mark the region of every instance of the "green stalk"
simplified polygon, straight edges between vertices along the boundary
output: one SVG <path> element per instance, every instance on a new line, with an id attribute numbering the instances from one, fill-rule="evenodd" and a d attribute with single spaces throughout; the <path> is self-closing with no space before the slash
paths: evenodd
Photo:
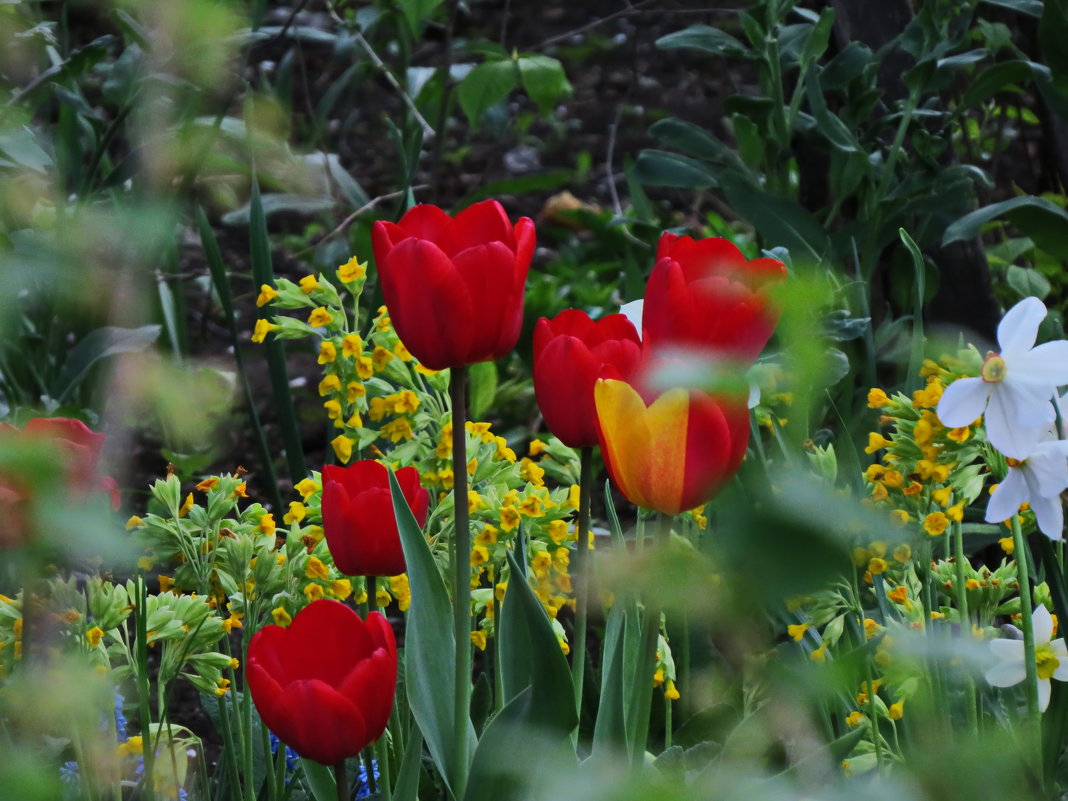
<path id="1" fill-rule="evenodd" d="M 383 801 L 392 801 L 392 794 L 390 772 L 390 766 L 389 747 L 386 741 L 385 735 L 383 735 L 374 746 L 380 773 L 380 779 L 378 784 L 380 797 Z"/>
<path id="2" fill-rule="evenodd" d="M 449 386 L 452 418 L 452 450 L 455 536 L 453 542 L 453 608 L 455 645 L 454 718 L 453 732 L 456 762 L 455 769 L 454 796 L 461 799 L 465 793 L 469 758 L 468 749 L 469 743 L 471 680 L 470 610 L 471 604 L 470 582 L 471 570 L 470 563 L 471 541 L 469 515 L 467 501 L 468 494 L 465 421 L 466 415 L 466 365 L 451 369 Z"/>
<path id="3" fill-rule="evenodd" d="M 1025 669 L 1026 673 L 1025 690 L 1027 705 L 1027 719 L 1026 734 L 1028 742 L 1024 753 L 1035 755 L 1041 761 L 1041 753 L 1038 747 L 1040 740 L 1040 715 L 1038 697 L 1038 682 L 1034 635 L 1032 619 L 1032 605 L 1030 584 L 1027 563 L 1027 545 L 1021 529 L 1018 515 L 1014 514 L 1011 519 L 1020 600 L 1021 628 L 1023 632 Z"/>
<path id="4" fill-rule="evenodd" d="M 349 801 L 348 784 L 345 763 L 344 759 L 335 764 L 334 769 L 337 793 L 337 801 Z"/>
<path id="5" fill-rule="evenodd" d="M 656 648 L 659 636 L 661 608 L 658 598 L 654 595 L 645 599 L 645 612 L 643 622 L 641 649 L 639 656 L 638 670 L 635 674 L 633 712 L 629 737 L 632 749 L 631 766 L 636 770 L 640 768 L 644 762 L 645 747 L 647 742 L 653 690 L 653 677 L 656 661 Z M 668 515 L 660 514 L 658 518 L 657 546 L 663 547 L 669 539 L 671 519 Z"/>
<path id="6" fill-rule="evenodd" d="M 576 708 L 581 719 L 586 651 L 587 623 L 589 600 L 589 572 L 590 562 L 588 550 L 590 515 L 593 487 L 593 447 L 585 447 L 580 450 L 580 486 L 578 518 L 576 530 L 577 544 L 575 559 L 575 571 L 579 580 L 578 585 L 575 589 L 576 601 L 572 671 Z"/>
<path id="7" fill-rule="evenodd" d="M 143 748 L 144 777 L 142 791 L 142 797 L 148 801 L 154 801 L 154 750 L 152 746 L 150 701 L 149 703 L 150 686 L 147 663 L 147 590 L 143 577 L 137 577 L 137 595 L 135 617 L 138 668 L 137 674 L 140 726 Z"/>
<path id="8" fill-rule="evenodd" d="M 230 713 L 227 709 L 226 695 L 219 697 L 219 716 L 224 745 L 224 755 L 231 786 L 231 791 L 240 794 L 241 790 L 241 779 L 236 757 L 236 748 L 231 727 Z"/>
<path id="9" fill-rule="evenodd" d="M 965 574 L 962 524 L 958 522 L 953 522 L 952 527 L 954 542 L 954 553 L 956 565 L 956 589 L 958 612 L 960 619 L 961 636 L 966 637 L 970 635 L 971 620 L 969 615 Z M 965 677 L 964 685 L 966 710 L 969 725 L 973 733 L 977 736 L 979 732 L 974 678 L 969 672 Z"/>

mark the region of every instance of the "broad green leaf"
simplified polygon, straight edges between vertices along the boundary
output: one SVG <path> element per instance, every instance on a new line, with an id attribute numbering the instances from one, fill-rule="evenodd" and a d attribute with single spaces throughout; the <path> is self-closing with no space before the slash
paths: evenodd
<path id="1" fill-rule="evenodd" d="M 675 118 L 669 118 L 657 122 L 650 127 L 649 133 L 660 142 L 690 157 L 706 162 L 739 165 L 739 161 L 732 149 L 712 135 L 705 129 L 693 123 Z"/>
<path id="2" fill-rule="evenodd" d="M 729 204 L 754 227 L 762 240 L 770 245 L 786 247 L 795 258 L 806 260 L 818 260 L 830 250 L 830 244 L 826 233 L 819 221 L 810 213 L 794 201 L 771 194 L 756 186 L 744 176 L 728 169 L 719 176 Z"/>
<path id="3" fill-rule="evenodd" d="M 316 801 L 337 801 L 337 785 L 335 777 L 331 768 L 309 759 L 301 758 L 301 764 L 305 782 Z"/>
<path id="4" fill-rule="evenodd" d="M 412 33 L 418 38 L 420 31 L 421 23 L 430 18 L 434 10 L 441 4 L 442 0 L 400 0 L 399 4 L 407 20 Z"/>
<path id="5" fill-rule="evenodd" d="M 716 28 L 702 24 L 696 24 L 684 29 L 664 36 L 656 40 L 655 45 L 661 49 L 695 49 L 718 55 L 740 58 L 749 58 L 754 57 L 741 41 Z"/>
<path id="6" fill-rule="evenodd" d="M 1041 17 L 1043 12 L 1043 4 L 1042 0 L 979 0 L 987 4 L 998 6 L 1010 9 L 1029 16 L 1037 18 Z"/>
<path id="7" fill-rule="evenodd" d="M 420 768 L 424 739 L 417 722 L 413 722 L 408 734 L 408 740 L 402 758 L 392 796 L 393 801 L 418 801 L 418 791 Z"/>
<path id="8" fill-rule="evenodd" d="M 472 365 L 469 369 L 469 407 L 471 419 L 480 420 L 491 407 L 496 394 L 498 382 L 498 374 L 495 362 L 487 361 Z"/>
<path id="9" fill-rule="evenodd" d="M 606 627 L 603 644 L 600 696 L 592 747 L 594 756 L 628 753 L 626 732 L 625 697 L 623 684 L 625 655 L 624 642 L 626 619 L 621 602 L 617 603 L 610 611 Z"/>
<path id="10" fill-rule="evenodd" d="M 859 148 L 851 130 L 839 117 L 829 110 L 818 80 L 807 80 L 806 85 L 806 95 L 812 113 L 819 125 L 818 130 L 825 136 L 832 146 L 846 153 L 856 152 Z"/>
<path id="11" fill-rule="evenodd" d="M 488 61 L 473 68 L 460 83 L 458 89 L 459 102 L 472 128 L 476 127 L 484 112 L 492 106 L 506 99 L 511 92 L 517 87 L 519 80 L 516 62 L 510 60 Z"/>
<path id="12" fill-rule="evenodd" d="M 93 365 L 103 359 L 117 354 L 139 352 L 156 342 L 161 330 L 160 325 L 147 325 L 137 328 L 126 328 L 110 326 L 98 328 L 91 332 L 70 351 L 58 376 L 55 391 L 56 398 L 62 402 L 76 387 Z"/>
<path id="13" fill-rule="evenodd" d="M 455 640 L 453 634 L 452 612 L 448 593 L 422 531 L 401 491 L 394 474 L 391 470 L 389 475 L 393 504 L 411 588 L 412 602 L 408 613 L 404 655 L 407 697 L 411 710 L 428 746 L 435 765 L 447 784 L 451 786 L 459 770 L 466 770 L 467 766 L 457 766 L 452 731 L 455 700 L 452 691 L 455 679 Z M 470 750 L 474 748 L 475 738 L 473 727 L 469 727 Z"/>
<path id="14" fill-rule="evenodd" d="M 942 240 L 943 245 L 978 236 L 983 225 L 994 220 L 1002 219 L 1010 223 L 1034 241 L 1037 247 L 1062 260 L 1068 259 L 1068 213 L 1048 200 L 1033 196 L 1021 196 L 976 210 L 955 221 L 947 227 Z"/>
<path id="15" fill-rule="evenodd" d="M 718 181 L 710 169 L 702 163 L 686 156 L 661 150 L 645 149 L 639 154 L 635 163 L 635 174 L 639 181 L 648 186 L 663 186 L 692 189 L 706 189 L 718 186 Z"/>
<path id="16" fill-rule="evenodd" d="M 975 107 L 989 99 L 1010 84 L 1026 81 L 1031 75 L 1031 69 L 1028 62 L 1020 60 L 996 63 L 988 66 L 970 81 L 961 98 L 957 108 L 958 112 Z"/>
<path id="17" fill-rule="evenodd" d="M 806 40 L 801 53 L 800 60 L 803 66 L 819 59 L 827 49 L 832 28 L 835 17 L 835 12 L 833 8 L 829 7 L 822 10 L 818 21 L 813 28 L 811 33 Z"/>
<path id="18" fill-rule="evenodd" d="M 1041 272 L 1016 265 L 1010 265 L 1007 270 L 1006 279 L 1008 284 L 1022 297 L 1034 296 L 1040 299 L 1045 299 L 1049 294 L 1052 288 L 1050 282 Z"/>
<path id="19" fill-rule="evenodd" d="M 564 95 L 569 94 L 572 88 L 566 76 L 563 66 L 557 59 L 540 55 L 528 55 L 517 59 L 521 85 L 542 113 L 548 113 Z"/>

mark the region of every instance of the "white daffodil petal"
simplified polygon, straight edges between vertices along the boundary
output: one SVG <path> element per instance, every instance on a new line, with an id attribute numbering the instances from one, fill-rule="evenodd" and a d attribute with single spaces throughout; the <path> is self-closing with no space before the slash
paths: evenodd
<path id="1" fill-rule="evenodd" d="M 620 311 L 634 326 L 640 339 L 642 336 L 642 327 L 644 304 L 644 299 L 639 299 L 622 305 Z"/>
<path id="2" fill-rule="evenodd" d="M 1002 638 L 989 641 L 989 648 L 992 654 L 1001 662 L 1019 662 L 1022 667 L 1023 663 L 1024 644 L 1022 639 Z"/>
<path id="3" fill-rule="evenodd" d="M 1051 683 L 1050 679 L 1038 679 L 1038 702 L 1040 712 L 1045 712 L 1049 705 L 1051 694 Z"/>
<path id="4" fill-rule="evenodd" d="M 999 395 L 1002 403 L 1015 415 L 1015 422 L 1020 426 L 1025 428 L 1040 427 L 1040 434 L 1035 440 L 1036 444 L 1046 437 L 1046 430 L 1056 417 L 1056 411 L 1051 400 L 1055 390 L 1051 387 L 1044 387 L 1039 390 L 1007 379 L 995 388 L 993 395 Z"/>
<path id="5" fill-rule="evenodd" d="M 1053 673 L 1053 677 L 1059 681 L 1068 681 L 1068 657 L 1061 657 L 1058 661 L 1058 666 Z"/>
<path id="6" fill-rule="evenodd" d="M 1009 519 L 1016 514 L 1021 504 L 1028 500 L 1027 484 L 1020 468 L 1010 468 L 1006 477 L 998 486 L 991 497 L 986 510 L 986 522 L 999 523 Z"/>
<path id="7" fill-rule="evenodd" d="M 1045 423 L 1036 420 L 1035 425 L 1026 427 L 1020 424 L 1016 404 L 1017 400 L 1015 392 L 1002 383 L 991 394 L 984 419 L 986 427 L 988 441 L 999 451 L 1009 457 L 1022 460 L 1027 458 L 1041 439 L 1046 435 Z M 1052 409 L 1052 404 L 1046 403 Z"/>
<path id="8" fill-rule="evenodd" d="M 1068 442 L 1062 441 L 1041 442 L 1026 462 L 1033 481 L 1029 479 L 1029 488 L 1033 494 L 1044 496 L 1057 496 L 1068 487 Z"/>
<path id="9" fill-rule="evenodd" d="M 944 391 L 936 409 L 937 416 L 944 426 L 951 428 L 969 425 L 983 414 L 992 385 L 984 382 L 979 378 L 961 378 L 951 383 Z"/>
<path id="10" fill-rule="evenodd" d="M 1037 388 L 1041 387 L 1050 388 L 1068 384 L 1068 340 L 1056 340 L 1038 346 L 1028 351 L 1014 355 L 1007 363 L 1007 379 Z"/>
<path id="11" fill-rule="evenodd" d="M 1000 687 L 1008 687 L 1016 685 L 1025 680 L 1026 672 L 1021 656 L 1020 662 L 1006 662 L 1000 663 L 987 670 L 984 675 L 985 679 L 991 686 Z"/>
<path id="12" fill-rule="evenodd" d="M 1031 497 L 1031 508 L 1035 513 L 1038 526 L 1041 532 L 1052 540 L 1061 540 L 1063 536 L 1063 507 L 1060 497 L 1056 495 L 1051 497 Z"/>
<path id="13" fill-rule="evenodd" d="M 1048 313 L 1042 301 L 1035 297 L 1026 297 L 1007 312 L 999 324 L 997 331 L 997 337 L 1002 356 L 1007 358 L 1011 355 L 1026 351 L 1034 345 L 1039 326 Z"/>
<path id="14" fill-rule="evenodd" d="M 1036 645 L 1040 645 L 1049 643 L 1053 633 L 1053 622 L 1051 614 L 1044 605 L 1040 604 L 1033 610 L 1032 619 L 1033 632 Z"/>

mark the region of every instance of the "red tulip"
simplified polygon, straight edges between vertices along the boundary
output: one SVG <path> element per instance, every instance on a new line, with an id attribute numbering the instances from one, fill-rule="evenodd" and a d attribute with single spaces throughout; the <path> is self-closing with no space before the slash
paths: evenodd
<path id="1" fill-rule="evenodd" d="M 534 223 L 527 217 L 513 225 L 497 200 L 487 200 L 471 206 L 453 218 L 433 205 L 418 205 L 409 210 L 398 224 L 376 221 L 371 235 L 383 293 L 396 332 L 411 354 L 428 368 L 437 370 L 501 358 L 514 348 L 521 328 L 525 279 L 535 247 Z"/>
<path id="2" fill-rule="evenodd" d="M 538 402 L 548 428 L 565 444 L 574 448 L 594 446 L 598 441 L 594 392 L 594 384 L 598 378 L 628 379 L 641 361 L 641 343 L 634 325 L 622 314 L 612 314 L 594 323 L 584 311 L 567 309 L 551 320 L 541 317 L 534 330 L 534 386 Z"/>
<path id="3" fill-rule="evenodd" d="M 617 488 L 634 504 L 672 515 L 699 506 L 710 498 L 737 470 L 744 456 L 749 436 L 749 417 L 744 400 L 717 399 L 701 391 L 674 387 L 648 403 L 634 386 L 619 380 L 598 380 L 594 388 L 601 449 L 609 473 Z"/>
<path id="4" fill-rule="evenodd" d="M 695 239 L 664 232 L 658 244 L 657 262 L 648 281 L 643 312 L 643 341 L 648 347 L 687 346 L 720 351 L 725 355 L 747 360 L 755 359 L 770 338 L 779 314 L 768 297 L 768 289 L 785 278 L 786 269 L 783 263 L 771 258 L 761 258 L 750 261 L 730 242 L 721 238 Z"/>
<path id="5" fill-rule="evenodd" d="M 405 572 L 406 566 L 393 507 L 387 468 L 374 460 L 362 460 L 345 467 L 327 465 L 322 470 L 322 494 L 321 507 L 325 537 L 337 568 L 346 575 L 395 576 Z M 404 496 L 420 526 L 424 524 L 428 513 L 429 493 L 420 483 L 419 472 L 413 467 L 404 467 L 395 473 Z"/>
<path id="6" fill-rule="evenodd" d="M 355 755 L 383 734 L 390 716 L 396 684 L 398 660 L 394 634 L 387 620 L 378 612 L 370 612 L 365 623 L 355 611 L 336 600 L 316 600 L 300 611 L 288 628 L 269 624 L 256 633 L 249 643 L 246 666 L 249 687 L 259 715 L 269 729 L 301 756 L 330 766 Z"/>

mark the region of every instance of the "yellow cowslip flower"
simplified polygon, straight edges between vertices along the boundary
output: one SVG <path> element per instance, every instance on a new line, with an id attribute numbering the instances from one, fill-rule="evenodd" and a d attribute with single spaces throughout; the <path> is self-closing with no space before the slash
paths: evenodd
<path id="1" fill-rule="evenodd" d="M 574 510 L 578 510 L 580 501 L 580 495 L 581 491 L 579 485 L 572 484 L 569 489 L 568 498 L 565 504 Z"/>
<path id="2" fill-rule="evenodd" d="M 922 485 L 916 481 L 911 481 L 909 485 L 902 490 L 903 494 L 910 496 L 916 495 L 921 493 L 923 489 Z"/>
<path id="3" fill-rule="evenodd" d="M 965 581 L 965 586 L 966 590 L 973 591 L 979 589 L 981 585 L 977 579 L 973 578 L 970 578 Z"/>
<path id="4" fill-rule="evenodd" d="M 393 599 L 389 592 L 383 587 L 379 586 L 376 588 L 375 601 L 376 605 L 380 608 L 385 608 L 391 603 Z"/>
<path id="5" fill-rule="evenodd" d="M 351 458 L 354 444 L 352 440 L 343 435 L 337 435 L 330 443 L 338 459 L 342 464 L 346 464 Z"/>
<path id="6" fill-rule="evenodd" d="M 420 399 L 415 393 L 409 390 L 404 390 L 389 396 L 393 406 L 393 412 L 398 415 L 405 414 L 412 414 L 417 411 L 420 404 Z"/>
<path id="7" fill-rule="evenodd" d="M 998 543 L 1006 555 L 1012 555 L 1014 551 L 1014 538 L 1010 536 L 1009 537 L 999 538 Z"/>
<path id="8" fill-rule="evenodd" d="M 473 645 L 480 651 L 485 651 L 487 643 L 487 635 L 484 629 L 470 632 L 470 638 Z"/>
<path id="9" fill-rule="evenodd" d="M 926 515 L 924 522 L 924 529 L 930 536 L 937 536 L 943 534 L 948 526 L 949 522 L 949 518 L 943 512 L 936 512 Z"/>
<path id="10" fill-rule="evenodd" d="M 179 509 L 178 516 L 180 518 L 184 517 L 190 512 L 194 505 L 194 501 L 192 491 L 187 496 Z"/>
<path id="11" fill-rule="evenodd" d="M 439 371 L 434 370 L 424 367 L 422 364 L 416 363 L 414 370 L 421 375 L 432 376 L 436 375 Z"/>
<path id="12" fill-rule="evenodd" d="M 547 532 L 553 542 L 559 545 L 563 543 L 567 537 L 568 533 L 568 526 L 565 520 L 554 520 L 549 523 L 547 527 Z"/>
<path id="13" fill-rule="evenodd" d="M 241 613 L 232 612 L 231 610 L 229 617 L 223 620 L 222 624 L 226 632 L 230 633 L 233 628 L 242 628 L 243 626 L 242 619 L 244 615 Z"/>
<path id="14" fill-rule="evenodd" d="M 926 418 L 922 418 L 915 423 L 913 434 L 913 438 L 917 445 L 921 446 L 932 442 L 934 435 L 931 423 Z"/>
<path id="15" fill-rule="evenodd" d="M 905 509 L 895 509 L 890 512 L 890 520 L 891 524 L 898 528 L 904 527 L 911 519 L 910 514 Z"/>
<path id="16" fill-rule="evenodd" d="M 304 587 L 303 591 L 306 597 L 309 602 L 322 599 L 325 597 L 325 592 L 322 586 L 316 583 L 310 583 Z"/>
<path id="17" fill-rule="evenodd" d="M 882 480 L 886 473 L 888 468 L 880 464 L 876 463 L 867 467 L 864 474 L 868 481 L 874 483 Z"/>
<path id="18" fill-rule="evenodd" d="M 355 256 L 344 264 L 339 266 L 337 270 L 337 275 L 340 281 L 345 284 L 350 284 L 365 277 L 367 268 L 367 263 L 361 264 Z"/>
<path id="19" fill-rule="evenodd" d="M 348 598 L 352 593 L 352 585 L 350 579 L 334 580 L 331 584 L 330 594 L 336 599 L 342 601 Z"/>
<path id="20" fill-rule="evenodd" d="M 884 557 L 887 551 L 887 544 L 883 541 L 878 540 L 871 542 L 868 546 L 868 550 L 874 557 Z"/>
<path id="21" fill-rule="evenodd" d="M 315 291 L 320 286 L 315 275 L 308 275 L 302 278 L 301 278 L 298 284 L 301 290 L 305 295 L 309 295 Z"/>
<path id="22" fill-rule="evenodd" d="M 255 343 L 260 343 L 264 342 L 267 335 L 272 332 L 278 330 L 280 326 L 272 323 L 265 319 L 260 319 L 256 321 L 253 333 L 250 340 Z"/>
<path id="23" fill-rule="evenodd" d="M 561 638 L 558 638 L 558 642 L 562 651 L 565 656 L 570 654 L 570 647 L 568 643 Z"/>
<path id="24" fill-rule="evenodd" d="M 354 596 L 354 603 L 358 605 L 368 602 L 368 592 L 364 589 Z"/>
<path id="25" fill-rule="evenodd" d="M 872 497 L 874 501 L 879 502 L 886 500 L 889 495 L 888 491 L 885 485 L 880 482 L 876 482 L 873 486 L 872 491 Z"/>
<path id="26" fill-rule="evenodd" d="M 384 425 L 380 430 L 381 436 L 389 439 L 392 443 L 397 443 L 403 440 L 409 440 L 413 438 L 414 434 L 409 420 L 405 418 L 398 418 Z"/>
<path id="27" fill-rule="evenodd" d="M 117 746 L 117 752 L 119 756 L 139 756 L 143 754 L 143 741 L 141 736 L 133 736 L 126 739 L 127 740 Z"/>
<path id="28" fill-rule="evenodd" d="M 908 562 L 912 556 L 911 548 L 907 543 L 896 546 L 893 552 L 893 557 L 895 561 L 902 563 Z"/>
<path id="29" fill-rule="evenodd" d="M 556 549 L 552 555 L 552 563 L 557 572 L 565 575 L 570 564 L 569 549 L 561 547 Z"/>
<path id="30" fill-rule="evenodd" d="M 452 470 L 446 467 L 439 471 L 437 475 L 438 481 L 445 490 L 451 490 L 454 485 L 454 475 Z"/>
<path id="31" fill-rule="evenodd" d="M 368 406 L 368 415 L 371 420 L 375 422 L 381 421 L 385 417 L 388 412 L 388 404 L 386 399 L 381 397 L 377 397 L 369 399 Z"/>
<path id="32" fill-rule="evenodd" d="M 293 622 L 291 617 L 284 607 L 279 606 L 272 610 L 272 618 L 275 624 L 283 627 L 287 627 Z"/>
<path id="33" fill-rule="evenodd" d="M 330 325 L 333 321 L 333 315 L 324 307 L 318 307 L 311 312 L 308 318 L 308 324 L 314 327 L 324 327 Z"/>
<path id="34" fill-rule="evenodd" d="M 873 618 L 865 618 L 863 624 L 866 639 L 871 639 L 878 633 L 880 626 Z"/>
<path id="35" fill-rule="evenodd" d="M 478 464 L 477 458 L 473 458 L 468 462 L 467 469 L 467 473 L 472 476 L 474 475 L 477 470 Z"/>
<path id="36" fill-rule="evenodd" d="M 805 634 L 810 627 L 810 623 L 803 623 L 799 624 L 792 624 L 788 625 L 788 634 L 794 641 L 799 642 L 802 640 Z"/>
<path id="37" fill-rule="evenodd" d="M 881 408 L 891 401 L 883 389 L 879 388 L 871 388 L 867 396 L 867 402 L 868 408 L 876 409 Z"/>
<path id="38" fill-rule="evenodd" d="M 323 406 L 327 413 L 328 419 L 337 420 L 341 417 L 343 410 L 340 402 L 334 399 L 332 399 L 324 402 Z"/>
<path id="39" fill-rule="evenodd" d="M 289 511 L 282 516 L 282 521 L 288 526 L 301 522 L 308 515 L 308 508 L 299 501 L 289 501 Z M 313 555 L 312 559 L 316 558 Z"/>
<path id="40" fill-rule="evenodd" d="M 210 477 L 199 482 L 194 488 L 196 491 L 208 492 L 216 488 L 219 482 L 218 477 Z"/>
<path id="41" fill-rule="evenodd" d="M 231 657 L 229 661 L 229 667 L 234 670 L 237 670 L 240 666 L 240 660 L 235 657 Z"/>
<path id="42" fill-rule="evenodd" d="M 98 626 L 94 626 L 86 632 L 86 638 L 91 649 L 97 649 L 104 635 L 104 631 Z"/>
<path id="43" fill-rule="evenodd" d="M 950 429 L 946 434 L 947 438 L 957 443 L 962 444 L 969 439 L 971 432 L 970 426 L 963 426 Z"/>
<path id="44" fill-rule="evenodd" d="M 218 696 L 222 696 L 229 692 L 231 683 L 229 679 L 221 677 L 217 680 L 217 687 L 214 693 Z"/>
<path id="45" fill-rule="evenodd" d="M 900 585 L 895 587 L 887 593 L 887 598 L 896 603 L 912 606 L 908 603 L 908 591 L 906 585 Z"/>
<path id="46" fill-rule="evenodd" d="M 821 664 L 825 662 L 826 656 L 827 643 L 825 640 L 818 648 L 809 653 L 810 660 Z"/>
<path id="47" fill-rule="evenodd" d="M 520 462 L 520 478 L 525 481 L 529 482 L 536 487 L 544 487 L 544 480 L 545 470 L 530 458 L 524 457 Z"/>
<path id="48" fill-rule="evenodd" d="M 532 494 L 519 503 L 518 509 L 520 513 L 529 517 L 537 518 L 544 516 L 548 503 L 538 495 Z"/>
<path id="49" fill-rule="evenodd" d="M 539 439 L 532 439 L 528 447 L 528 457 L 534 457 L 540 455 L 546 451 L 546 446 L 544 442 Z"/>
<path id="50" fill-rule="evenodd" d="M 232 493 L 234 497 L 247 498 L 247 486 L 246 482 L 241 482 L 234 488 Z"/>
<path id="51" fill-rule="evenodd" d="M 351 428 L 363 428 L 363 423 L 362 418 L 358 412 L 354 412 L 344 423 L 344 426 Z"/>
<path id="52" fill-rule="evenodd" d="M 849 727 L 854 728 L 860 725 L 866 718 L 860 711 L 855 711 L 846 716 L 845 721 Z"/>
<path id="53" fill-rule="evenodd" d="M 150 555 L 144 555 L 137 558 L 137 569 L 146 572 L 152 569 L 155 565 L 155 558 Z"/>
<path id="54" fill-rule="evenodd" d="M 494 596 L 498 603 L 500 603 L 504 601 L 507 589 L 508 582 L 500 582 L 495 585 L 494 590 Z"/>
<path id="55" fill-rule="evenodd" d="M 371 359 L 373 368 L 375 372 L 381 372 L 389 362 L 393 360 L 394 356 L 389 350 L 381 346 L 376 346 L 372 353 Z"/>
<path id="56" fill-rule="evenodd" d="M 136 515 L 132 515 L 127 521 L 125 525 L 125 530 L 129 531 L 134 529 L 143 527 L 145 523 L 143 519 Z"/>
<path id="57" fill-rule="evenodd" d="M 362 355 L 356 359 L 356 371 L 360 379 L 365 381 L 373 377 L 374 373 L 373 363 L 371 357 Z"/>
<path id="58" fill-rule="evenodd" d="M 306 500 L 317 491 L 321 489 L 321 485 L 309 477 L 302 480 L 296 484 L 294 488 L 299 492 L 304 500 Z"/>
<path id="59" fill-rule="evenodd" d="M 306 578 L 326 580 L 329 576 L 329 567 L 315 556 L 311 556 L 308 560 L 306 567 L 305 574 Z"/>
<path id="60" fill-rule="evenodd" d="M 273 513 L 264 513 L 261 517 L 256 527 L 265 535 L 275 535 L 276 531 L 276 523 L 273 517 Z"/>
<path id="61" fill-rule="evenodd" d="M 398 340 L 393 349 L 393 354 L 401 361 L 406 363 L 411 362 L 413 358 L 403 342 Z"/>
<path id="62" fill-rule="evenodd" d="M 870 432 L 869 435 L 868 445 L 865 449 L 865 453 L 872 454 L 891 445 L 891 441 L 887 439 L 877 432 Z"/>
<path id="63" fill-rule="evenodd" d="M 491 424 L 487 422 L 483 422 L 465 421 L 465 431 L 480 438 L 484 444 L 493 441 L 493 436 L 490 430 Z"/>
<path id="64" fill-rule="evenodd" d="M 473 513 L 484 506 L 486 506 L 482 498 L 477 491 L 469 490 L 468 493 L 468 508 L 469 514 Z"/>
<path id="65" fill-rule="evenodd" d="M 883 559 L 879 557 L 874 557 L 869 561 L 868 570 L 872 575 L 879 575 L 885 572 L 888 567 L 888 563 Z"/>
<path id="66" fill-rule="evenodd" d="M 530 564 L 531 570 L 537 579 L 543 579 L 548 578 L 552 563 L 552 557 L 545 551 L 538 551 L 531 560 Z"/>
<path id="67" fill-rule="evenodd" d="M 278 291 L 273 287 L 267 284 L 262 284 L 256 302 L 256 307 L 262 307 L 273 300 L 278 296 Z"/>
<path id="68" fill-rule="evenodd" d="M 357 334 L 352 333 L 345 335 L 342 339 L 342 356 L 345 358 L 356 358 L 362 353 L 363 347 L 363 343 L 361 337 Z"/>
<path id="69" fill-rule="evenodd" d="M 867 549 L 862 547 L 854 547 L 852 552 L 853 562 L 856 567 L 861 567 L 867 564 L 871 557 Z"/>
<path id="70" fill-rule="evenodd" d="M 919 376 L 925 378 L 938 375 L 942 372 L 942 368 L 934 360 L 928 359 L 923 359 L 922 366 L 919 372 Z M 949 357 L 943 356 L 942 358 L 946 359 Z"/>
<path id="71" fill-rule="evenodd" d="M 962 502 L 949 507 L 946 511 L 946 515 L 952 522 L 962 522 L 963 518 L 964 506 Z"/>
<path id="72" fill-rule="evenodd" d="M 341 388 L 340 378 L 337 375 L 331 374 L 326 376 L 319 382 L 318 389 L 319 396 L 325 396 L 334 393 L 340 392 Z"/>
<path id="73" fill-rule="evenodd" d="M 354 404 L 360 397 L 364 397 L 366 394 L 366 388 L 362 383 L 353 381 L 355 382 L 349 382 L 346 386 L 346 399 L 349 404 Z"/>
<path id="74" fill-rule="evenodd" d="M 497 436 L 494 440 L 497 446 L 496 455 L 497 459 L 502 459 L 514 464 L 517 459 L 516 455 L 513 450 L 509 447 L 505 438 Z"/>
<path id="75" fill-rule="evenodd" d="M 903 701 L 899 701 L 892 704 L 888 707 L 888 715 L 890 720 L 895 721 L 900 720 L 903 716 Z"/>
<path id="76" fill-rule="evenodd" d="M 672 701 L 679 700 L 681 696 L 676 687 L 673 680 L 669 680 L 666 682 L 664 694 L 665 698 Z"/>
<path id="77" fill-rule="evenodd" d="M 324 364 L 336 362 L 337 355 L 336 346 L 334 342 L 330 340 L 323 340 L 320 344 L 320 352 L 318 358 L 318 364 Z"/>
<path id="78" fill-rule="evenodd" d="M 479 567 L 489 561 L 489 551 L 484 545 L 477 545 L 472 548 L 470 559 L 470 563 L 472 567 Z"/>
<path id="79" fill-rule="evenodd" d="M 402 574 L 390 578 L 390 590 L 398 602 L 399 610 L 403 612 L 409 610 L 411 599 L 411 595 L 409 581 L 406 574 Z"/>
<path id="80" fill-rule="evenodd" d="M 896 470 L 887 470 L 883 476 L 882 483 L 889 488 L 900 488 L 904 482 L 904 478 L 900 472 Z"/>

